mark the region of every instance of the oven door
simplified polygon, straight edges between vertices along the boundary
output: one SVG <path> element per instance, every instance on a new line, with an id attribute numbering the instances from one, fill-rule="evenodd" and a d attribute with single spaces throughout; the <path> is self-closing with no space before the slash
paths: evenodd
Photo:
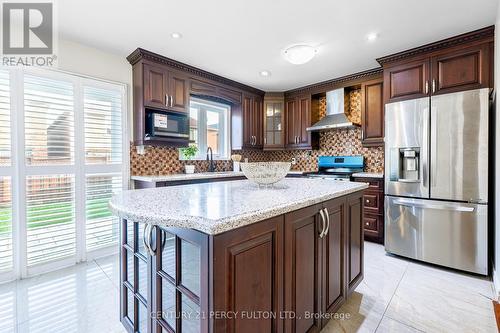
<path id="1" fill-rule="evenodd" d="M 146 131 L 149 136 L 154 137 L 169 137 L 189 139 L 189 118 L 187 114 L 181 114 L 172 112 L 164 113 L 151 112 L 146 114 Z"/>

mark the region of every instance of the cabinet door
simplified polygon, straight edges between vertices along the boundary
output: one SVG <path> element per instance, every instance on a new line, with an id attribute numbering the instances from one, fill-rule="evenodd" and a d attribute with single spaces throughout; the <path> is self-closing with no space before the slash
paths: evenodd
<path id="1" fill-rule="evenodd" d="M 311 96 L 309 95 L 307 96 L 303 96 L 298 98 L 298 104 L 299 124 L 301 124 L 297 127 L 298 139 L 298 145 L 305 147 L 311 147 L 311 133 L 306 130 L 307 128 L 311 126 Z"/>
<path id="2" fill-rule="evenodd" d="M 152 310 L 154 321 L 153 332 L 158 333 L 175 331 L 188 333 L 203 332 L 208 332 L 208 320 L 201 320 L 201 314 L 208 312 L 208 236 L 198 231 L 175 228 L 165 228 L 155 227 L 155 254 L 152 266 L 153 278 L 152 294 L 155 295 Z"/>
<path id="3" fill-rule="evenodd" d="M 188 112 L 189 108 L 189 101 L 188 82 L 187 77 L 179 73 L 175 72 L 169 72 L 168 81 L 169 79 L 169 85 L 168 90 L 169 100 L 168 104 L 170 110 L 181 112 Z"/>
<path id="4" fill-rule="evenodd" d="M 254 104 L 252 118 L 253 127 L 254 143 L 254 148 L 262 148 L 263 146 L 263 102 L 261 96 L 256 96 L 254 99 Z"/>
<path id="5" fill-rule="evenodd" d="M 144 75 L 144 105 L 148 107 L 158 108 L 162 109 L 166 109 L 168 103 L 167 99 L 168 93 L 168 72 L 164 69 L 158 66 L 154 66 L 146 64 L 143 65 Z"/>
<path id="6" fill-rule="evenodd" d="M 253 148 L 254 144 L 254 139 L 253 134 L 254 129 L 253 114 L 255 105 L 254 104 L 254 99 L 252 96 L 244 95 L 242 104 L 243 138 L 243 148 Z"/>
<path id="7" fill-rule="evenodd" d="M 408 63 L 387 68 L 384 69 L 384 97 L 385 103 L 409 99 L 419 98 L 429 96 L 430 92 L 429 81 L 429 59 L 425 57 L 425 59 Z"/>
<path id="8" fill-rule="evenodd" d="M 298 133 L 297 129 L 300 123 L 300 116 L 298 112 L 298 104 L 297 99 L 290 99 L 285 102 L 286 126 L 286 146 L 291 148 L 297 146 L 297 139 Z"/>
<path id="9" fill-rule="evenodd" d="M 145 333 L 151 332 L 151 319 L 149 315 L 152 309 L 151 296 L 151 258 L 147 253 L 143 244 L 143 231 L 146 224 L 130 222 L 122 219 L 120 257 L 120 319 L 125 328 L 129 331 Z"/>
<path id="10" fill-rule="evenodd" d="M 215 311 L 224 311 L 241 314 L 235 318 L 219 318 L 214 320 L 214 332 L 237 332 L 242 333 L 265 332 L 283 332 L 283 322 L 279 317 L 275 318 L 266 317 L 258 320 L 248 317 L 253 313 L 273 313 L 278 314 L 282 312 L 283 274 L 283 216 L 277 217 L 215 236 L 213 243 L 213 276 L 214 294 L 213 302 Z"/>
<path id="11" fill-rule="evenodd" d="M 383 90 L 383 79 L 375 80 L 362 83 L 361 88 L 361 106 L 362 128 L 362 144 L 365 146 L 380 146 L 384 144 L 384 113 Z"/>
<path id="12" fill-rule="evenodd" d="M 348 294 L 352 293 L 356 287 L 363 279 L 363 243 L 364 239 L 363 230 L 363 196 L 361 191 L 348 196 L 346 205 L 347 211 L 346 215 L 347 219 L 346 236 L 346 251 L 348 260 L 347 265 L 347 278 Z"/>
<path id="13" fill-rule="evenodd" d="M 346 216 L 346 202 L 345 197 L 324 202 L 323 207 L 327 210 L 329 221 L 328 233 L 323 237 L 322 246 L 322 304 L 321 308 L 323 313 L 333 313 L 337 311 L 346 298 L 346 267 L 344 259 L 345 257 Z M 329 321 L 325 317 L 323 320 L 323 326 Z"/>
<path id="14" fill-rule="evenodd" d="M 444 53 L 431 58 L 432 78 L 433 78 L 432 87 L 433 94 L 441 94 L 476 89 L 485 88 L 489 86 L 490 80 L 489 76 L 490 74 L 489 68 L 490 64 L 490 49 L 488 44 L 482 44 L 477 46 L 456 51 Z"/>
<path id="15" fill-rule="evenodd" d="M 321 229 L 318 213 L 321 207 L 319 206 L 311 206 L 285 215 L 285 271 L 284 275 L 285 305 L 285 311 L 289 311 L 296 314 L 296 318 L 287 318 L 285 321 L 285 332 L 293 332 L 297 333 L 312 332 L 319 332 L 321 327 L 321 320 L 312 316 L 307 316 L 307 312 L 311 314 L 320 312 L 320 299 L 319 295 L 321 291 L 320 271 L 321 267 L 320 248 L 320 241 L 319 234 Z"/>
<path id="16" fill-rule="evenodd" d="M 264 104 L 264 149 L 277 149 L 284 148 L 284 110 L 284 105 L 283 101 L 266 101 Z"/>

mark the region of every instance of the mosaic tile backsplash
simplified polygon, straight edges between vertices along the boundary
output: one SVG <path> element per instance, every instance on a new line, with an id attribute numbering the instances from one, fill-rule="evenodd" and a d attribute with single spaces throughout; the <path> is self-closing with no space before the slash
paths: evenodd
<path id="1" fill-rule="evenodd" d="M 292 166 L 292 170 L 309 171 L 317 171 L 317 156 L 328 155 L 363 155 L 365 159 L 365 171 L 370 172 L 384 172 L 384 154 L 383 147 L 363 147 L 361 143 L 361 129 L 356 127 L 351 129 L 339 129 L 320 133 L 320 142 L 318 150 L 304 151 L 292 150 L 272 151 L 235 150 L 232 154 L 240 154 L 251 162 L 270 161 L 289 161 L 294 157 L 297 163 Z M 177 148 L 147 147 L 144 155 L 138 155 L 135 147 L 131 144 L 130 155 L 131 175 L 161 175 L 184 172 L 185 161 L 180 161 Z M 354 90 L 349 92 L 345 102 L 350 106 L 346 113 L 352 122 L 359 124 L 361 117 L 361 95 L 359 90 Z M 215 161 L 216 171 L 227 171 L 232 170 L 232 161 Z M 194 163 L 196 172 L 208 172 L 208 161 L 189 161 L 189 165 Z M 320 99 L 320 115 L 326 115 L 326 99 Z"/>

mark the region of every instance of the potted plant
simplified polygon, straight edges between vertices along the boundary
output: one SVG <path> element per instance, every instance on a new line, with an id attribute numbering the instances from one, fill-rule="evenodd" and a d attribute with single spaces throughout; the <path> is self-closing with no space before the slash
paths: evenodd
<path id="1" fill-rule="evenodd" d="M 190 146 L 183 148 L 179 149 L 181 154 L 184 159 L 189 161 L 190 160 L 194 157 L 195 157 L 198 151 L 198 147 L 194 145 L 190 145 Z M 185 164 L 185 173 L 188 174 L 193 174 L 195 170 L 195 165 Z"/>

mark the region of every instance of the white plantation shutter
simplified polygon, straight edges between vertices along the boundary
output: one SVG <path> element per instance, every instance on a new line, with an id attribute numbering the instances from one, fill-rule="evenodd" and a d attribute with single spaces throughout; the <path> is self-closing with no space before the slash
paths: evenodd
<path id="1" fill-rule="evenodd" d="M 25 143 L 26 165 L 71 164 L 74 162 L 74 118 L 73 83 L 54 79 L 31 75 L 24 75 L 24 101 L 25 123 Z"/>
<path id="2" fill-rule="evenodd" d="M 12 208 L 11 185 L 11 181 L 10 177 L 0 177 L 0 271 L 8 271 L 12 269 L 13 262 L 12 223 Z"/>
<path id="3" fill-rule="evenodd" d="M 85 130 L 85 158 L 87 164 L 101 164 L 122 163 L 122 138 L 123 134 L 122 121 L 122 96 L 120 92 L 112 90 L 85 86 L 84 89 L 84 112 L 85 120 L 84 124 Z"/>
<path id="4" fill-rule="evenodd" d="M 123 162 L 128 160 L 128 144 L 126 136 L 126 93 L 124 85 L 111 83 L 38 68 L 0 69 L 0 281 L 37 274 L 92 257 L 118 251 L 118 219 L 112 215 L 108 208 L 108 202 L 112 195 L 122 190 L 128 182 L 128 165 Z"/>
<path id="5" fill-rule="evenodd" d="M 87 175 L 86 182 L 86 244 L 88 250 L 93 250 L 115 244 L 118 242 L 119 233 L 118 235 L 119 222 L 118 218 L 112 215 L 108 208 L 108 202 L 113 194 L 122 190 L 122 179 L 121 174 L 94 174 L 92 175 Z"/>
<path id="6" fill-rule="evenodd" d="M 75 254 L 76 239 L 75 226 L 75 208 L 74 175 L 44 175 L 42 176 L 31 176 L 27 177 L 26 203 L 27 211 L 27 262 L 28 266 L 67 257 Z"/>
<path id="7" fill-rule="evenodd" d="M 4 70 L 0 70 L 0 166 L 9 166 L 11 163 L 11 126 L 12 126 L 10 114 L 10 87 L 9 72 Z"/>

